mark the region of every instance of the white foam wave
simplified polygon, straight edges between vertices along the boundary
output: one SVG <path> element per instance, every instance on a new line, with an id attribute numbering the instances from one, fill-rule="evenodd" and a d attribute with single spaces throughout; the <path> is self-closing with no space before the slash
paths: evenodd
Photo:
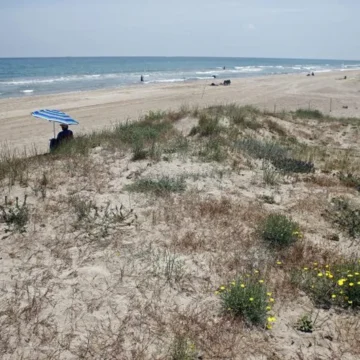
<path id="1" fill-rule="evenodd" d="M 263 71 L 263 68 L 257 67 L 247 66 L 245 67 L 235 67 L 235 70 L 230 70 L 227 72 L 234 73 L 244 73 L 259 72 Z"/>
<path id="2" fill-rule="evenodd" d="M 60 82 L 81 81 L 86 80 L 103 79 L 115 78 L 123 76 L 125 74 L 93 74 L 91 75 L 78 75 L 58 77 L 41 79 L 42 78 L 28 79 L 22 79 L 18 80 L 8 81 L 1 82 L 1 85 L 15 85 L 13 86 L 19 85 L 42 84 L 48 84 Z"/>
<path id="3" fill-rule="evenodd" d="M 35 91 L 30 89 L 28 90 L 23 90 L 20 92 L 27 94 L 33 93 Z"/>

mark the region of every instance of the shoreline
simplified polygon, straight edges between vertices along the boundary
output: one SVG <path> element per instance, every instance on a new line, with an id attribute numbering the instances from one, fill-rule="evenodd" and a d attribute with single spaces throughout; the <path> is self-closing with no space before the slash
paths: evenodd
<path id="1" fill-rule="evenodd" d="M 329 100 L 333 98 L 332 111 L 333 116 L 360 117 L 360 70 L 348 70 L 318 73 L 313 77 L 308 77 L 304 74 L 280 74 L 231 79 L 231 86 L 210 86 L 211 82 L 218 83 L 224 79 L 200 80 L 189 82 L 146 84 L 137 84 L 119 88 L 90 90 L 43 95 L 32 95 L 23 97 L 7 98 L 0 99 L 0 121 L 2 129 L 0 140 L 2 144 L 6 143 L 11 148 L 29 148 L 36 144 L 41 150 L 46 150 L 48 145 L 47 141 L 52 132 L 52 127 L 48 122 L 32 118 L 30 112 L 42 108 L 54 108 L 67 112 L 80 122 L 80 126 L 73 127 L 75 134 L 94 131 L 116 123 L 135 119 L 151 110 L 163 110 L 176 109 L 183 105 L 200 107 L 232 102 L 242 105 L 248 104 L 257 106 L 262 109 L 281 111 L 282 110 L 295 110 L 301 107 L 309 107 L 320 110 L 325 113 L 329 113 Z M 344 77 L 346 72 L 347 80 L 339 80 Z"/>

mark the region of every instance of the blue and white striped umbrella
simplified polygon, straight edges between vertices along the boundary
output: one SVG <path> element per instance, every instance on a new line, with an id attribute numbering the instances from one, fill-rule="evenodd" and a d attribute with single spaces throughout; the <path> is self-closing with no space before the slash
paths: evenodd
<path id="1" fill-rule="evenodd" d="M 31 113 L 32 116 L 53 122 L 54 128 L 54 138 L 55 136 L 55 123 L 58 123 L 68 125 L 77 125 L 80 123 L 79 122 L 72 118 L 67 114 L 63 112 L 56 110 L 51 110 L 46 109 L 37 111 Z"/>

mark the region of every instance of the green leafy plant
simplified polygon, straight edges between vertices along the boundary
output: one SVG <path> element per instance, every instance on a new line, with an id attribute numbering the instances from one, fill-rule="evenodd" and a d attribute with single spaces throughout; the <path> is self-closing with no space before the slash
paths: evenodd
<path id="1" fill-rule="evenodd" d="M 2 211 L 1 219 L 7 226 L 4 232 L 12 232 L 25 233 L 27 224 L 29 220 L 29 211 L 28 207 L 26 203 L 27 199 L 27 195 L 25 195 L 23 202 L 20 206 L 18 196 L 15 200 L 15 204 L 9 203 L 7 197 L 5 197 L 5 205 L 0 207 L 1 213 Z"/>
<path id="2" fill-rule="evenodd" d="M 308 333 L 312 333 L 314 325 L 310 315 L 308 314 L 304 314 L 306 315 L 301 316 L 296 325 L 296 329 L 302 332 Z"/>
<path id="3" fill-rule="evenodd" d="M 259 233 L 262 239 L 267 243 L 273 246 L 278 247 L 285 247 L 290 245 L 297 241 L 302 235 L 299 230 L 299 225 L 286 216 L 279 214 L 271 214 L 259 225 Z"/>

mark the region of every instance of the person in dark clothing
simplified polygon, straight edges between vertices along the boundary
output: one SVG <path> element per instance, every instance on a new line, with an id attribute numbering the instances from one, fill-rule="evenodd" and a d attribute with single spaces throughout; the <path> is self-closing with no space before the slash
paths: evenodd
<path id="1" fill-rule="evenodd" d="M 144 82 L 144 78 L 142 74 L 140 80 L 142 82 Z"/>
<path id="2" fill-rule="evenodd" d="M 64 140 L 71 139 L 73 138 L 73 133 L 70 129 L 69 131 L 68 125 L 62 124 L 61 125 L 62 131 L 58 133 L 57 138 L 57 142 L 60 143 Z"/>
<path id="3" fill-rule="evenodd" d="M 50 150 L 52 151 L 62 143 L 65 141 L 67 141 L 73 138 L 73 133 L 70 129 L 69 131 L 68 125 L 64 124 L 61 124 L 62 131 L 59 132 L 56 139 L 54 138 L 50 140 Z"/>

